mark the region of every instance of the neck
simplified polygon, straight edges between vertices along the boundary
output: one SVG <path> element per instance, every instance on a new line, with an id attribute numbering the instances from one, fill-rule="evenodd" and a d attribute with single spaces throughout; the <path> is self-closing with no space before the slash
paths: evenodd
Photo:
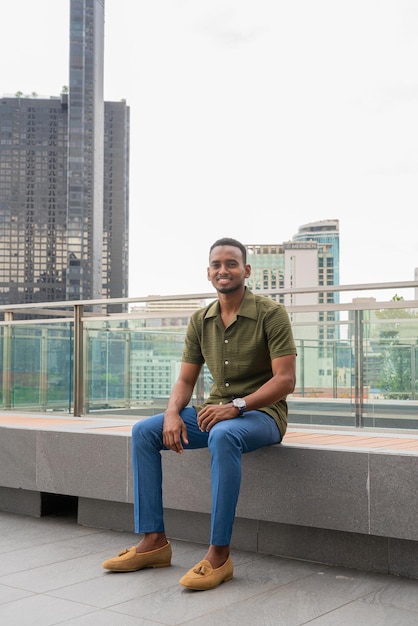
<path id="1" fill-rule="evenodd" d="M 223 313 L 235 313 L 239 310 L 243 297 L 244 297 L 245 287 L 244 287 L 233 292 L 224 294 L 218 292 L 218 298 L 220 309 Z"/>

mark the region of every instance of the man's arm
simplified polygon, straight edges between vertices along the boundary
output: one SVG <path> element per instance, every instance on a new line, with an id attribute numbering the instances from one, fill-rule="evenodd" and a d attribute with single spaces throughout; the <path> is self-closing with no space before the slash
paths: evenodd
<path id="1" fill-rule="evenodd" d="M 296 355 L 287 355 L 285 356 L 272 359 L 272 377 L 256 391 L 244 397 L 247 411 L 256 410 L 271 405 L 286 397 L 288 394 L 293 392 L 296 381 Z M 209 431 L 217 422 L 237 417 L 237 409 L 231 404 L 223 405 L 208 405 L 201 410 L 198 415 L 198 425 L 202 431 Z"/>
<path id="2" fill-rule="evenodd" d="M 247 407 L 246 411 L 254 410 L 271 405 L 284 398 L 294 390 L 296 382 L 296 355 L 288 355 L 272 359 L 272 368 L 273 376 L 255 392 L 245 397 Z"/>
<path id="3" fill-rule="evenodd" d="M 188 443 L 186 426 L 180 416 L 180 411 L 187 406 L 192 396 L 193 390 L 197 381 L 202 365 L 182 362 L 180 372 L 178 378 L 172 389 L 165 413 L 163 431 L 163 442 L 165 447 L 179 453 L 183 452 L 183 443 Z"/>

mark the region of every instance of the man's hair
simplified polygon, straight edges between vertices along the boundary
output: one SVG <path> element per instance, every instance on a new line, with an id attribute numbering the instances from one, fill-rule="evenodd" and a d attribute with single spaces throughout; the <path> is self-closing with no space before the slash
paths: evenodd
<path id="1" fill-rule="evenodd" d="M 246 264 L 247 255 L 245 246 L 242 243 L 235 239 L 227 237 L 224 237 L 214 242 L 210 248 L 209 255 L 215 247 L 220 246 L 232 246 L 236 247 L 240 249 L 242 254 L 244 265 Z"/>

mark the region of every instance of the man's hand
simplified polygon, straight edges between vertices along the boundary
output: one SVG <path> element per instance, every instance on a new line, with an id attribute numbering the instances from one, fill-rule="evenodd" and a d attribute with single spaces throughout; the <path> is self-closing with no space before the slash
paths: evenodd
<path id="1" fill-rule="evenodd" d="M 209 432 L 214 425 L 219 422 L 237 417 L 237 409 L 230 403 L 226 404 L 211 404 L 207 405 L 198 413 L 197 422 L 199 427 L 202 432 Z"/>
<path id="2" fill-rule="evenodd" d="M 166 448 L 180 454 L 183 452 L 183 444 L 188 444 L 187 431 L 186 425 L 180 416 L 176 411 L 166 411 L 164 416 L 163 435 L 163 443 Z"/>

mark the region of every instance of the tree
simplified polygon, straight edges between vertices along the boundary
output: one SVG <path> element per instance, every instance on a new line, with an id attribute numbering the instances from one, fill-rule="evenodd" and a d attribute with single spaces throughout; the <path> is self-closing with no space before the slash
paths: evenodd
<path id="1" fill-rule="evenodd" d="M 403 309 L 385 309 L 376 312 L 376 318 L 383 320 L 393 320 L 393 323 L 385 324 L 379 334 L 379 345 L 381 349 L 381 365 L 380 376 L 378 384 L 387 399 L 411 399 L 412 379 L 416 377 L 416 372 L 411 370 L 415 359 L 412 359 L 412 351 L 416 349 L 418 343 L 416 337 L 400 337 L 401 325 L 398 320 L 417 319 L 417 313 Z M 402 301 L 405 299 L 395 294 L 391 301 Z"/>

